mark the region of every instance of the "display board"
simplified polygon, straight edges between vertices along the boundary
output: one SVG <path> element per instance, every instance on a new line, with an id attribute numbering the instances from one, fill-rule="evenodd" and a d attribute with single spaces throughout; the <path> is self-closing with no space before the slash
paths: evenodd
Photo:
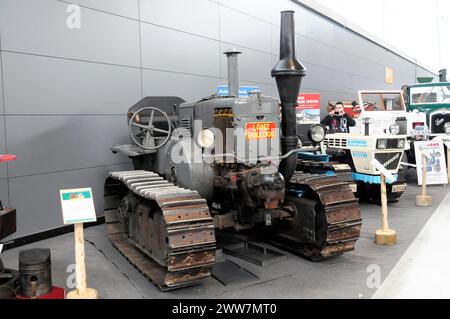
<path id="1" fill-rule="evenodd" d="M 415 149 L 415 153 L 417 168 L 417 174 L 418 184 L 422 186 L 422 152 L 428 155 L 426 166 L 427 176 L 427 185 L 448 184 L 447 170 L 443 142 L 439 141 L 416 141 L 414 144 Z"/>
<path id="2" fill-rule="evenodd" d="M 91 188 L 80 188 L 74 189 L 60 190 L 60 196 L 63 216 L 64 224 L 71 224 L 89 222 L 96 222 L 96 217 L 94 203 Z"/>
<path id="3" fill-rule="evenodd" d="M 297 101 L 298 105 L 296 109 L 297 113 L 297 121 L 299 124 L 310 123 L 320 123 L 320 93 L 299 93 Z"/>

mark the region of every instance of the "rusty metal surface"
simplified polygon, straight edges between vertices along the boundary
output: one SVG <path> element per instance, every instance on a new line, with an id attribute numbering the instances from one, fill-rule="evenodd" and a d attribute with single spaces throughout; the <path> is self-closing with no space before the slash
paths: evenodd
<path id="1" fill-rule="evenodd" d="M 278 234 L 270 243 L 287 250 L 315 261 L 320 260 L 338 255 L 354 250 L 355 243 L 359 239 L 362 223 L 359 203 L 348 184 L 335 176 L 327 176 L 300 172 L 296 172 L 288 184 L 289 189 L 302 191 L 317 199 L 320 202 L 316 206 L 316 213 L 320 219 L 326 221 L 327 227 L 316 233 L 316 239 L 315 243 L 302 243 L 301 239 L 296 238 L 292 232 Z"/>
<path id="2" fill-rule="evenodd" d="M 215 249 L 207 250 L 202 249 L 198 251 L 194 251 L 170 254 L 168 257 L 168 271 L 174 271 L 185 270 L 190 268 L 203 266 L 208 264 L 213 265 L 215 261 Z"/>
<path id="3" fill-rule="evenodd" d="M 310 176 L 304 179 L 297 175 L 297 181 L 304 185 L 309 187 L 316 191 L 321 203 L 323 209 L 317 212 L 325 214 L 327 225 L 326 238 L 321 247 L 317 247 L 313 258 L 317 259 L 329 257 L 353 250 L 354 250 L 354 245 L 359 238 L 362 222 L 358 201 L 347 183 L 341 181 L 335 176 Z"/>
<path id="4" fill-rule="evenodd" d="M 155 173 L 143 171 L 110 172 L 110 176 L 105 185 L 105 214 L 107 233 L 114 246 L 145 276 L 163 291 L 174 289 L 196 284 L 210 276 L 211 270 L 215 262 L 215 237 L 213 220 L 205 200 L 200 197 L 196 191 L 180 188 L 164 180 Z M 129 239 L 122 224 L 119 207 L 122 197 L 131 191 L 139 199 L 143 199 L 137 207 L 139 225 L 134 225 L 136 233 Z M 156 216 L 157 212 L 161 213 L 161 217 Z"/>

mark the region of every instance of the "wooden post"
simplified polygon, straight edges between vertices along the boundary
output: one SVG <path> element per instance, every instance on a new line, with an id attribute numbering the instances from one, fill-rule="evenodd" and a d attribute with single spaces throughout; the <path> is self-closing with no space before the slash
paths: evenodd
<path id="1" fill-rule="evenodd" d="M 427 159 L 426 155 L 425 155 L 422 150 L 422 190 L 421 195 L 417 195 L 416 198 L 416 206 L 422 206 L 420 207 L 431 206 L 432 204 L 432 197 L 426 194 L 427 174 Z"/>
<path id="2" fill-rule="evenodd" d="M 96 290 L 91 288 L 87 288 L 86 271 L 85 261 L 84 232 L 82 223 L 77 223 L 74 225 L 75 231 L 75 251 L 76 273 L 76 288 L 78 289 L 72 291 L 67 294 L 67 299 L 98 299 L 98 294 Z"/>
<path id="3" fill-rule="evenodd" d="M 381 173 L 381 199 L 382 219 L 382 229 L 383 231 L 387 231 L 389 229 L 388 218 L 387 198 L 386 185 L 386 180 L 385 176 Z"/>
<path id="4" fill-rule="evenodd" d="M 425 197 L 426 195 L 427 174 L 427 159 L 425 155 L 423 153 L 422 156 L 422 193 L 422 197 Z"/>
<path id="5" fill-rule="evenodd" d="M 86 292 L 86 273 L 85 258 L 84 235 L 83 224 L 79 223 L 74 225 L 75 231 L 75 253 L 76 271 L 77 289 L 79 295 L 84 295 Z"/>
<path id="6" fill-rule="evenodd" d="M 395 230 L 389 229 L 388 218 L 387 198 L 386 185 L 386 179 L 384 175 L 380 173 L 381 177 L 381 202 L 382 224 L 382 229 L 377 230 L 375 236 L 375 243 L 381 245 L 393 245 L 397 243 L 397 235 Z"/>

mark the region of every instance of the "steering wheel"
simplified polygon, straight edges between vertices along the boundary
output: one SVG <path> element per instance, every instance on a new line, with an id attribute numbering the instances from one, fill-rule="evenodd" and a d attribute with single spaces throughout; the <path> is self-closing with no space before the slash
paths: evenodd
<path id="1" fill-rule="evenodd" d="M 172 131 L 172 125 L 170 120 L 167 114 L 159 109 L 155 107 L 145 107 L 140 109 L 131 116 L 129 123 L 129 131 L 131 139 L 140 147 L 147 150 L 156 150 L 165 145 L 169 139 L 171 135 Z M 154 126 L 154 122 L 155 116 L 155 112 L 160 113 L 167 124 L 168 130 L 162 129 Z M 142 114 L 147 111 L 151 111 L 149 120 L 147 124 L 141 122 L 141 119 L 147 116 Z M 138 132 L 136 132 L 136 128 L 140 128 Z M 155 136 L 155 133 L 161 133 L 157 136 Z"/>

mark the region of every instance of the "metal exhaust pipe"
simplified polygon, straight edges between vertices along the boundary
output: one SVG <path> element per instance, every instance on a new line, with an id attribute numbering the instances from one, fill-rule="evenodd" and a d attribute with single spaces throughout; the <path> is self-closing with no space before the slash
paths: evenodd
<path id="1" fill-rule="evenodd" d="M 447 69 L 442 69 L 440 70 L 439 71 L 439 82 L 447 82 Z"/>
<path id="2" fill-rule="evenodd" d="M 224 53 L 227 57 L 228 71 L 228 96 L 230 96 L 239 97 L 239 93 L 238 70 L 238 55 L 242 53 L 241 52 L 235 49 L 229 49 L 229 50 L 224 52 Z"/>
<path id="3" fill-rule="evenodd" d="M 282 132 L 281 145 L 283 154 L 287 154 L 292 150 L 297 148 L 298 140 L 296 126 L 296 109 L 298 96 L 302 79 L 306 74 L 306 68 L 295 58 L 295 38 L 294 15 L 294 11 L 281 11 L 281 18 L 280 47 L 280 60 L 270 73 L 275 78 L 281 102 L 282 122 Z M 280 172 L 288 183 L 296 168 L 297 160 L 297 155 L 295 153 L 282 161 L 280 165 Z"/>

